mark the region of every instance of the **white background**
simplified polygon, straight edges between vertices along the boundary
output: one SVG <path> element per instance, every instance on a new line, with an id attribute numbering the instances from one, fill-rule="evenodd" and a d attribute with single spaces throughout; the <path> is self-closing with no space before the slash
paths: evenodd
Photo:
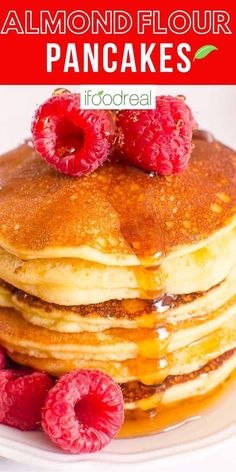
<path id="1" fill-rule="evenodd" d="M 182 94 L 186 96 L 187 102 L 191 107 L 199 124 L 200 127 L 210 131 L 220 140 L 236 149 L 236 86 L 157 86 L 157 94 Z M 30 128 L 32 117 L 37 106 L 43 101 L 49 97 L 56 86 L 0 86 L 0 154 L 13 147 L 18 145 L 22 140 L 30 135 Z M 64 86 L 73 90 L 79 90 L 76 87 Z"/>
<path id="2" fill-rule="evenodd" d="M 157 86 L 157 94 L 182 94 L 186 96 L 187 102 L 191 107 L 201 128 L 209 130 L 221 141 L 236 149 L 236 86 L 164 86 Z M 22 142 L 26 138 L 30 136 L 30 127 L 32 116 L 37 106 L 51 95 L 54 86 L 0 86 L 0 153 L 7 151 Z M 196 454 L 191 462 L 186 462 L 181 459 L 174 466 L 161 468 L 157 465 L 155 470 L 159 472 L 208 472 L 212 470 L 216 472 L 221 472 L 225 470 L 234 472 L 236 468 L 236 438 L 224 444 L 219 450 L 217 450 Z M 0 472 L 38 472 L 34 466 L 23 466 L 0 458 Z M 153 471 L 154 468 L 144 464 L 143 472 Z M 78 472 L 83 472 L 83 463 L 78 465 Z M 123 472 L 128 472 L 129 467 L 122 467 Z M 108 472 L 110 467 L 104 467 L 104 472 Z M 71 87 L 71 90 L 76 90 L 76 87 Z"/>

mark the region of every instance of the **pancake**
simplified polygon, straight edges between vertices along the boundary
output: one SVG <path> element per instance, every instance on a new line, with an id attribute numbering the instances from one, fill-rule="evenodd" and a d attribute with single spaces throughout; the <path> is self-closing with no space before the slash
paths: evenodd
<path id="1" fill-rule="evenodd" d="M 223 354 L 227 351 L 236 347 L 236 335 L 235 333 L 236 323 L 235 319 L 228 322 L 221 328 L 215 331 L 204 338 L 188 346 L 154 360 L 139 357 L 135 360 L 121 361 L 112 362 L 112 361 L 87 360 L 75 356 L 73 359 L 56 359 L 52 357 L 36 357 L 23 353 L 19 354 L 16 350 L 11 351 L 12 346 L 6 342 L 5 346 L 9 349 L 9 354 L 15 361 L 20 354 L 21 364 L 45 371 L 55 376 L 59 376 L 71 370 L 79 368 L 91 368 L 103 370 L 114 378 L 118 383 L 125 383 L 135 381 L 139 381 L 146 385 L 151 386 L 164 381 L 166 377 L 176 375 L 183 375 L 188 374 L 200 368 L 210 361 Z M 18 351 L 22 351 L 20 347 Z"/>
<path id="2" fill-rule="evenodd" d="M 236 348 L 231 350 L 210 361 L 199 369 L 190 373 L 181 375 L 169 375 L 161 384 L 154 386 L 148 386 L 135 382 L 123 383 L 122 387 L 126 411 L 135 410 L 152 411 L 157 408 L 159 410 L 162 405 L 174 404 L 183 400 L 208 394 L 225 381 L 236 368 Z M 10 352 L 9 355 L 15 361 L 23 365 L 32 366 L 40 370 L 45 370 L 45 366 L 50 369 L 50 365 L 54 368 L 56 364 L 48 359 L 33 359 L 26 355 Z"/>
<path id="3" fill-rule="evenodd" d="M 10 352 L 24 354 L 30 356 L 31 366 L 37 368 L 37 359 L 43 359 L 44 370 L 52 374 L 64 373 L 74 368 L 91 368 L 102 369 L 112 376 L 119 382 L 125 382 L 133 380 L 138 380 L 148 384 L 160 382 L 168 375 L 182 374 L 197 369 L 209 360 L 236 346 L 236 295 L 227 303 L 225 309 L 221 307 L 220 315 L 215 320 L 194 329 L 177 332 L 168 331 L 164 326 L 155 332 L 143 329 L 139 330 L 111 330 L 99 334 L 89 333 L 70 334 L 58 333 L 34 326 L 24 320 L 19 313 L 11 309 L 1 309 L 0 324 L 0 343 Z M 47 365 L 48 358 L 50 366 L 50 359 L 54 370 L 48 370 Z"/>
<path id="4" fill-rule="evenodd" d="M 200 369 L 190 374 L 178 376 L 170 376 L 159 386 L 155 387 L 155 393 L 147 395 L 143 398 L 128 402 L 128 401 L 125 402 L 125 406 L 127 410 L 139 409 L 148 411 L 165 404 L 173 404 L 180 401 L 207 394 L 227 379 L 236 367 L 236 349 L 232 349 L 219 357 L 208 363 Z"/>
<path id="5" fill-rule="evenodd" d="M 152 270 L 141 267 L 128 267 L 108 266 L 78 259 L 38 259 L 24 261 L 0 249 L 0 278 L 26 292 L 36 296 L 48 302 L 63 305 L 74 305 L 98 303 L 114 299 L 140 298 L 155 299 L 164 291 L 171 294 L 183 294 L 207 290 L 225 279 L 236 262 L 236 247 L 235 243 L 236 229 L 235 227 L 210 243 L 205 247 L 179 257 L 164 260 L 158 267 Z"/>
<path id="6" fill-rule="evenodd" d="M 2 156 L 0 163 L 1 206 L 0 211 L 0 246 L 20 258 L 78 258 L 108 265 L 128 266 L 141 264 L 155 265 L 162 256 L 173 258 L 199 249 L 215 239 L 223 232 L 235 226 L 236 192 L 235 180 L 236 166 L 236 153 L 218 142 L 209 142 L 196 139 L 191 159 L 187 169 L 180 174 L 165 178 L 149 174 L 121 163 L 108 163 L 91 174 L 75 180 L 60 174 L 50 167 L 26 144 Z"/>
<path id="7" fill-rule="evenodd" d="M 9 307 L 13 306 L 12 295 L 12 293 L 10 289 L 9 288 L 9 284 L 8 286 L 3 283 L 3 281 L 0 281 L 0 308 L 1 306 L 5 307 Z"/>
<path id="8" fill-rule="evenodd" d="M 153 302 L 138 299 L 116 300 L 98 304 L 90 305 L 67 306 L 50 304 L 36 297 L 32 296 L 5 283 L 0 281 L 0 295 L 3 289 L 5 296 L 0 297 L 0 307 L 14 306 L 16 310 L 20 311 L 27 321 L 39 326 L 61 332 L 98 332 L 113 328 L 157 328 L 164 323 L 174 325 L 181 323 L 181 328 L 191 327 L 213 319 L 218 309 L 234 296 L 236 283 L 236 264 L 226 279 L 206 292 L 199 292 L 186 295 L 172 296 L 168 294 Z"/>
<path id="9" fill-rule="evenodd" d="M 1 309 L 0 326 L 0 341 L 10 343 L 18 349 L 31 351 L 32 355 L 36 354 L 42 358 L 47 353 L 56 358 L 71 358 L 78 357 L 88 359 L 107 360 L 113 360 L 117 361 L 135 358 L 141 356 L 154 359 L 166 352 L 172 352 L 187 345 L 191 342 L 194 342 L 210 333 L 235 316 L 236 308 L 236 294 L 228 302 L 213 313 L 210 319 L 189 327 L 184 327 L 176 325 L 170 325 L 163 323 L 152 329 L 147 328 L 127 329 L 115 328 L 101 332 L 59 333 L 35 326 L 23 319 L 20 313 L 10 309 Z"/>

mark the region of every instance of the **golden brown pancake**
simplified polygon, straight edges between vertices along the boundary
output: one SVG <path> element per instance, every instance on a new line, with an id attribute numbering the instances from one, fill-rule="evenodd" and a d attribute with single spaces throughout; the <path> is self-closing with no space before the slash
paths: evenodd
<path id="1" fill-rule="evenodd" d="M 0 280 L 0 306 L 6 307 L 11 306 L 20 311 L 26 320 L 34 324 L 57 331 L 66 332 L 98 332 L 113 328 L 157 328 L 165 323 L 183 328 L 181 329 L 195 327 L 199 324 L 205 323 L 218 317 L 220 307 L 230 300 L 235 295 L 236 277 L 236 265 L 226 279 L 206 292 L 199 292 L 186 295 L 179 295 L 173 296 L 167 293 L 158 300 L 152 301 L 138 299 L 116 300 L 95 304 L 87 305 L 66 306 L 46 302 L 39 298 L 30 295 Z"/>
<path id="2" fill-rule="evenodd" d="M 219 328 L 224 322 L 234 318 L 236 309 L 236 294 L 209 316 L 200 320 L 196 317 L 196 324 L 193 319 L 191 324 L 185 323 L 168 324 L 164 320 L 157 325 L 149 328 L 136 328 L 132 329 L 116 328 L 105 330 L 101 332 L 90 332 L 86 331 L 77 333 L 65 333 L 45 329 L 28 322 L 24 319 L 20 313 L 10 308 L 0 310 L 0 340 L 10 342 L 14 345 L 30 347 L 46 352 L 58 352 L 56 356 L 60 356 L 60 351 L 63 352 L 65 357 L 72 358 L 75 354 L 79 357 L 89 359 L 112 360 L 122 360 L 136 357 L 140 355 L 145 357 L 154 359 L 166 352 L 170 352 L 183 347 L 192 342 L 196 341 L 200 338 Z"/>
<path id="3" fill-rule="evenodd" d="M 63 305 L 71 305 L 92 304 L 114 299 L 140 298 L 151 299 L 159 298 L 164 291 L 173 294 L 182 294 L 200 291 L 205 291 L 225 279 L 236 263 L 236 247 L 235 242 L 236 228 L 229 230 L 227 227 L 221 230 L 221 236 L 203 247 L 188 253 L 177 257 L 165 258 L 159 266 L 150 268 L 126 266 L 111 266 L 75 258 L 42 259 L 33 259 L 24 261 L 0 248 L 0 278 L 26 292 L 36 296 L 48 302 Z"/>
<path id="4" fill-rule="evenodd" d="M 187 374 L 177 375 L 170 375 L 160 384 L 152 386 L 145 385 L 139 382 L 130 382 L 122 384 L 122 388 L 124 397 L 126 410 L 136 410 L 152 411 L 157 408 L 157 415 L 161 406 L 165 404 L 174 404 L 177 402 L 208 394 L 228 378 L 231 373 L 236 369 L 236 347 L 222 354 L 216 358 L 211 360 L 199 369 Z M 56 360 L 55 365 L 51 359 L 35 359 L 23 354 L 9 352 L 10 357 L 15 361 L 23 365 L 34 367 L 40 370 L 44 370 L 45 365 L 49 368 L 59 368 L 59 364 L 63 362 Z"/>
<path id="5" fill-rule="evenodd" d="M 0 309 L 0 343 L 10 352 L 28 355 L 32 366 L 38 369 L 37 360 L 43 359 L 43 369 L 54 375 L 58 375 L 75 368 L 92 368 L 101 369 L 111 375 L 119 382 L 138 380 L 150 385 L 161 381 L 168 375 L 181 374 L 197 369 L 209 360 L 220 355 L 236 346 L 236 297 L 221 308 L 217 319 L 190 329 L 173 331 L 165 325 L 154 330 L 142 329 L 115 329 L 99 333 L 58 333 L 34 326 L 23 319 L 20 314 L 12 309 Z"/>
<path id="6" fill-rule="evenodd" d="M 189 374 L 169 376 L 159 385 L 153 387 L 141 386 L 137 383 L 123 386 L 123 394 L 126 401 L 126 408 L 129 409 L 139 408 L 144 410 L 148 410 L 157 407 L 162 403 L 174 403 L 183 399 L 206 394 L 211 390 L 216 388 L 218 384 L 223 382 L 232 372 L 236 366 L 236 348 L 234 348 L 217 357 L 216 359 L 210 361 L 199 369 Z"/>
<path id="7" fill-rule="evenodd" d="M 155 264 L 158 258 L 163 252 L 167 255 L 180 250 L 186 250 L 212 236 L 235 220 L 236 200 L 235 176 L 236 172 L 236 153 L 218 142 L 209 142 L 202 140 L 195 140 L 193 153 L 187 169 L 182 174 L 165 177 L 154 176 L 127 165 L 115 163 L 105 165 L 92 174 L 75 179 L 60 174 L 48 166 L 34 151 L 30 146 L 24 145 L 3 156 L 0 161 L 0 180 L 1 196 L 0 219 L 0 246 L 22 258 L 49 257 L 79 257 L 107 264 L 130 265 L 138 265 L 140 260 L 149 265 Z"/>

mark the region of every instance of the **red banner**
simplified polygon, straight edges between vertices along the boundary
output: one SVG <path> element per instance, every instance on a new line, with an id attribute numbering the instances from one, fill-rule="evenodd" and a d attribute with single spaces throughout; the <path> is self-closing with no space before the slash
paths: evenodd
<path id="1" fill-rule="evenodd" d="M 131 2 L 120 0 L 116 8 L 111 9 L 110 1 L 95 1 L 61 0 L 53 1 L 9 0 L 0 6 L 0 57 L 1 65 L 0 84 L 9 84 L 163 84 L 236 84 L 235 63 L 236 13 L 234 0 L 187 0 L 158 2 L 150 0 L 139 2 L 135 8 Z"/>

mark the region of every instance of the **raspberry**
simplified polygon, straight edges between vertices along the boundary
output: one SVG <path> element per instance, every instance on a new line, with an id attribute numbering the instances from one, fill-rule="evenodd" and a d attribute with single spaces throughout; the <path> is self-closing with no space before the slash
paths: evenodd
<path id="1" fill-rule="evenodd" d="M 121 154 L 125 160 L 145 170 L 157 172 L 161 175 L 168 175 L 180 172 L 186 168 L 191 152 L 191 146 L 192 132 L 197 126 L 190 109 L 180 97 L 162 96 L 156 98 L 156 110 L 123 110 L 118 113 L 118 126 L 120 126 L 122 135 L 121 142 Z"/>
<path id="2" fill-rule="evenodd" d="M 28 369 L 10 370 L 0 370 L 0 423 L 25 431 L 37 429 L 41 421 L 41 411 L 49 389 L 53 386 L 53 382 L 48 375 L 44 373 L 34 372 Z"/>
<path id="3" fill-rule="evenodd" d="M 3 369 L 4 369 L 5 365 L 5 355 L 3 350 L 1 346 L 0 347 L 0 370 Z"/>
<path id="4" fill-rule="evenodd" d="M 32 131 L 35 148 L 38 153 L 52 166 L 62 173 L 74 176 L 80 176 L 86 173 L 91 173 L 107 159 L 111 146 L 114 124 L 114 115 L 110 111 L 100 110 L 86 110 L 80 109 L 80 95 L 74 93 L 66 92 L 59 95 L 55 95 L 42 104 L 36 112 L 32 125 Z"/>
<path id="5" fill-rule="evenodd" d="M 68 373 L 60 379 L 47 396 L 45 407 L 42 414 L 42 427 L 54 443 L 64 450 L 71 453 L 85 453 L 98 451 L 107 445 L 116 434 L 122 425 L 124 418 L 124 408 L 122 392 L 119 386 L 107 375 L 100 371 L 92 370 L 76 370 Z"/>

